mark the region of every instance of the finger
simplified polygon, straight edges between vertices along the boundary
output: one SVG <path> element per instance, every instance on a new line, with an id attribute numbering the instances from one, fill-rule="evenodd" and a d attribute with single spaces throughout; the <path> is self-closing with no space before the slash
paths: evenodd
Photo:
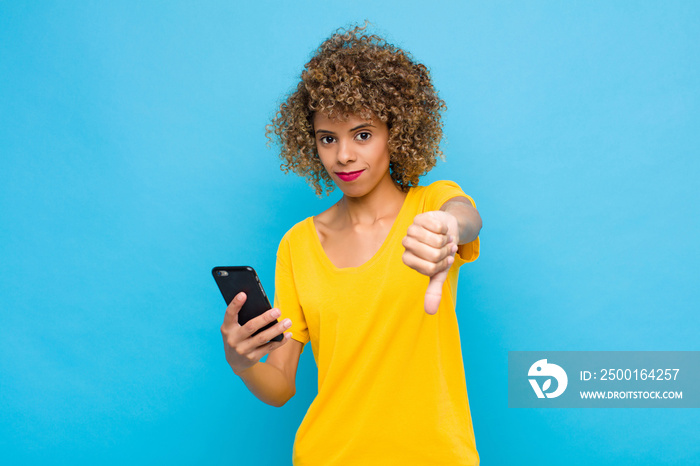
<path id="1" fill-rule="evenodd" d="M 245 341 L 241 343 L 242 351 L 251 352 L 271 341 L 275 337 L 291 327 L 291 319 L 284 319 L 284 320 L 257 334 L 252 336 Z"/>
<path id="2" fill-rule="evenodd" d="M 248 338 L 261 328 L 274 321 L 281 315 L 281 311 L 276 308 L 272 308 L 260 315 L 250 320 L 244 324 L 241 328 L 244 338 Z"/>
<path id="3" fill-rule="evenodd" d="M 419 258 L 435 263 L 437 263 L 456 252 L 456 246 L 454 243 L 450 242 L 441 247 L 434 247 L 421 242 L 415 238 L 405 237 L 402 243 L 405 249 Z"/>
<path id="4" fill-rule="evenodd" d="M 435 233 L 442 234 L 446 234 L 448 231 L 448 226 L 446 222 L 438 218 L 439 214 L 437 215 L 433 212 L 426 212 L 416 216 L 414 219 L 414 223 L 419 225 Z"/>
<path id="5" fill-rule="evenodd" d="M 246 294 L 243 292 L 239 292 L 234 298 L 227 307 L 224 318 L 223 326 L 230 326 L 238 322 L 238 314 L 240 310 L 245 302 L 247 298 Z"/>
<path id="6" fill-rule="evenodd" d="M 426 313 L 433 315 L 437 313 L 441 301 L 443 285 L 447 277 L 447 271 L 445 270 L 431 277 L 430 281 L 426 290 L 424 304 L 424 308 Z"/>
<path id="7" fill-rule="evenodd" d="M 430 277 L 449 268 L 454 262 L 454 256 L 450 255 L 436 263 L 418 257 L 407 250 L 402 257 L 404 264 L 422 274 Z"/>
<path id="8" fill-rule="evenodd" d="M 413 224 L 408 228 L 406 237 L 415 239 L 429 246 L 438 248 L 443 247 L 450 242 L 451 238 L 448 234 L 435 233 L 424 227 L 416 224 Z"/>
<path id="9" fill-rule="evenodd" d="M 278 342 L 274 341 L 270 341 L 250 353 L 250 357 L 258 361 L 267 354 L 273 351 L 286 343 L 290 339 L 292 334 L 288 332 L 283 335 L 283 339 Z"/>

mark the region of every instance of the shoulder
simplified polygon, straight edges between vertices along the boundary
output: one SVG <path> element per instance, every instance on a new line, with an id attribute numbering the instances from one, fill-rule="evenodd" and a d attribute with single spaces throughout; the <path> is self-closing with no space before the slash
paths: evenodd
<path id="1" fill-rule="evenodd" d="M 449 192 L 461 192 L 463 195 L 463 191 L 459 184 L 453 181 L 449 180 L 439 180 L 433 182 L 428 185 L 413 186 L 410 189 L 415 195 L 420 196 L 424 196 L 436 193 Z"/>
<path id="2" fill-rule="evenodd" d="M 448 180 L 438 180 L 425 187 L 428 192 L 432 192 L 453 191 L 458 190 L 459 192 L 463 192 L 461 186 L 454 181 Z"/>
<path id="3" fill-rule="evenodd" d="M 418 186 L 413 188 L 419 201 L 424 207 L 424 211 L 435 210 L 439 210 L 442 205 L 449 200 L 458 197 L 462 197 L 467 199 L 473 204 L 473 200 L 468 196 L 456 182 L 448 180 L 438 180 L 426 186 Z"/>
<path id="4" fill-rule="evenodd" d="M 320 234 L 322 232 L 326 232 L 329 230 L 337 229 L 338 211 L 338 204 L 336 203 L 330 207 L 326 210 L 311 218 L 311 220 Z"/>
<path id="5" fill-rule="evenodd" d="M 318 237 L 317 231 L 320 233 L 332 228 L 334 219 L 337 217 L 337 204 L 334 204 L 326 210 L 315 216 L 308 217 L 292 226 L 284 235 L 280 242 L 280 250 L 283 246 L 304 247 L 310 247 L 312 242 Z"/>
<path id="6" fill-rule="evenodd" d="M 280 250 L 290 245 L 308 241 L 309 232 L 310 230 L 309 226 L 313 221 L 313 217 L 308 217 L 294 225 L 284 234 L 280 242 Z"/>

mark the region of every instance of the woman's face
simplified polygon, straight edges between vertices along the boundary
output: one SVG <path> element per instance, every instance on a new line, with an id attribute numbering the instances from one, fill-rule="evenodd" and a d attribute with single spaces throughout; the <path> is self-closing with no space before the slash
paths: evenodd
<path id="1" fill-rule="evenodd" d="M 345 195 L 352 197 L 362 197 L 374 190 L 377 186 L 383 183 L 393 184 L 389 171 L 390 157 L 388 145 L 389 132 L 387 125 L 377 118 L 367 120 L 355 115 L 350 115 L 347 120 L 331 119 L 325 114 L 316 112 L 313 119 L 317 152 L 328 174 Z"/>

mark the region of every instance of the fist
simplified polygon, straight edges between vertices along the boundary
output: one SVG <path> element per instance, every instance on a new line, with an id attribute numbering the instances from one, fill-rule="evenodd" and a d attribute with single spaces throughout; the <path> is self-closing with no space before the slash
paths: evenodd
<path id="1" fill-rule="evenodd" d="M 442 292 L 442 287 L 447 277 L 447 271 L 454 262 L 454 255 L 457 251 L 458 231 L 458 221 L 452 214 L 442 211 L 431 211 L 417 215 L 402 242 L 405 249 L 402 259 L 407 266 L 431 278 L 425 295 L 425 311 L 429 314 L 435 314 L 439 308 Z"/>

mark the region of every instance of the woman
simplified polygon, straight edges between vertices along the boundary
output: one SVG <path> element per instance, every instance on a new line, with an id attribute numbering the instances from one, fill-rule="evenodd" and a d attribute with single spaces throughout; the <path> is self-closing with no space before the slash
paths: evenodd
<path id="1" fill-rule="evenodd" d="M 270 405 L 281 406 L 294 395 L 297 364 L 304 345 L 310 340 L 319 371 L 318 393 L 297 433 L 294 450 L 294 465 L 354 465 L 421 464 L 473 465 L 479 462 L 468 403 L 455 309 L 458 267 L 477 258 L 481 220 L 472 200 L 454 183 L 444 181 L 417 187 L 419 176 L 431 169 L 440 153 L 442 100 L 436 94 L 425 66 L 415 63 L 406 53 L 358 27 L 348 31 L 339 31 L 323 43 L 306 66 L 296 91 L 287 97 L 270 128 L 280 143 L 284 169 L 304 176 L 319 194 L 336 186 L 344 193 L 340 201 L 324 212 L 300 222 L 286 233 L 277 252 L 275 308 L 239 327 L 236 316 L 246 297 L 241 293 L 227 309 L 222 331 L 228 363 L 257 397 Z M 280 323 L 251 338 L 258 329 L 279 317 Z M 282 342 L 269 340 L 285 331 Z"/>

